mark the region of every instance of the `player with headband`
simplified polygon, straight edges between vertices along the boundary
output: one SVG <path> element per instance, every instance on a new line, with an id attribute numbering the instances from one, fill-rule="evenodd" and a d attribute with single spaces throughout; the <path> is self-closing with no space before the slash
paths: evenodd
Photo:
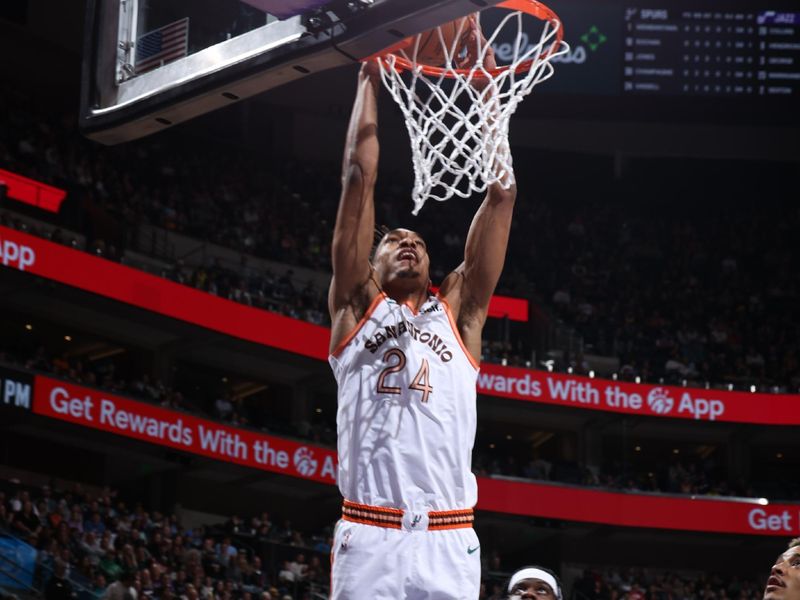
<path id="1" fill-rule="evenodd" d="M 551 571 L 542 567 L 530 566 L 519 570 L 512 575 L 507 586 L 508 600 L 528 600 L 532 599 L 545 600 L 562 600 L 562 594 L 560 582 L 555 574 Z"/>
<path id="2" fill-rule="evenodd" d="M 393 229 L 384 234 L 372 255 L 375 223 L 374 194 L 378 161 L 377 92 L 381 83 L 376 63 L 366 63 L 361 70 L 345 148 L 342 191 L 332 243 L 333 275 L 328 299 L 332 322 L 329 360 L 338 385 L 338 485 L 344 499 L 341 519 L 336 526 L 332 551 L 331 600 L 395 600 L 429 598 L 444 600 L 478 600 L 481 574 L 479 542 L 472 526 L 478 486 L 471 470 L 471 456 L 476 430 L 476 382 L 481 351 L 481 334 L 490 301 L 504 263 L 516 193 L 516 186 L 491 185 L 471 224 L 462 263 L 445 278 L 437 295 L 430 294 L 430 257 L 421 235 L 408 229 Z M 477 44 L 479 31 L 471 20 L 470 40 Z"/>

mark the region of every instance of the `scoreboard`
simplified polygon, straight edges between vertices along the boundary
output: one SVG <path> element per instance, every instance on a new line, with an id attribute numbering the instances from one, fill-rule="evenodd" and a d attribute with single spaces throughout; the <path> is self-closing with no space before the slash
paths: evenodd
<path id="1" fill-rule="evenodd" d="M 625 7 L 624 14 L 622 61 L 623 72 L 622 91 L 627 94 L 675 94 L 733 96 L 749 95 L 768 96 L 793 96 L 800 92 L 800 12 L 783 12 L 771 10 L 684 10 Z"/>
<path id="2" fill-rule="evenodd" d="M 703 3 L 683 7 L 670 4 L 643 6 L 603 1 L 595 2 L 555 0 L 552 4 L 562 21 L 571 52 L 554 60 L 558 76 L 541 90 L 546 93 L 575 93 L 618 95 L 641 94 L 647 95 L 796 96 L 800 93 L 800 10 L 794 11 L 743 6 Z M 503 45 L 511 40 L 499 40 L 494 47 L 502 55 Z M 537 36 L 536 31 L 525 32 L 531 40 Z"/>
<path id="3" fill-rule="evenodd" d="M 793 125 L 800 121 L 800 3 L 781 0 L 747 2 L 743 0 L 701 1 L 629 0 L 543 0 L 560 16 L 571 51 L 554 59 L 555 76 L 534 90 L 534 101 L 521 104 L 519 113 L 542 116 L 583 116 L 592 119 L 741 122 L 754 124 Z M 499 22 L 503 11 L 491 8 L 480 16 L 485 30 Z M 510 48 L 512 40 L 498 37 L 494 49 L 502 61 L 504 49 Z M 530 40 L 538 39 L 539 31 L 525 31 Z"/>

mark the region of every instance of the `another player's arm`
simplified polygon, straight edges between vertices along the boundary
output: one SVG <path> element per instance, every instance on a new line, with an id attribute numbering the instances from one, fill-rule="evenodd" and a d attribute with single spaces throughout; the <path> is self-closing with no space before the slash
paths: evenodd
<path id="1" fill-rule="evenodd" d="M 374 237 L 374 189 L 377 176 L 379 149 L 377 133 L 377 98 L 380 76 L 374 63 L 365 63 L 359 72 L 357 92 L 352 111 L 345 144 L 342 173 L 342 191 L 335 224 L 332 246 L 333 276 L 329 291 L 329 309 L 332 321 L 331 352 L 358 322 L 365 312 L 370 298 L 377 290 L 371 282 L 369 259 Z"/>
<path id="2" fill-rule="evenodd" d="M 481 353 L 481 334 L 488 312 L 489 303 L 503 269 L 506 254 L 517 190 L 512 173 L 508 172 L 503 180 L 511 185 L 506 189 L 499 183 L 490 184 L 486 197 L 476 213 L 470 227 L 465 248 L 464 262 L 443 282 L 441 294 L 447 299 L 453 310 L 462 339 L 475 360 L 479 361 Z M 473 19 L 470 34 L 473 38 L 468 41 L 465 62 L 474 61 L 477 55 L 477 41 L 479 35 L 483 45 L 487 43 Z M 483 58 L 484 67 L 489 70 L 497 66 L 490 47 Z M 490 89 L 483 101 L 491 109 L 493 102 Z M 473 84 L 480 92 L 487 84 L 474 80 Z"/>

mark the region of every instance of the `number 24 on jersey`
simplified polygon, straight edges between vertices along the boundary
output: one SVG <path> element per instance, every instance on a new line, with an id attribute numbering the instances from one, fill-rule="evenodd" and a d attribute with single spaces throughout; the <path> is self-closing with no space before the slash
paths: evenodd
<path id="1" fill-rule="evenodd" d="M 389 365 L 379 374 L 377 385 L 377 392 L 380 394 L 393 394 L 398 395 L 402 393 L 401 387 L 389 385 L 387 379 L 391 374 L 400 372 L 405 369 L 407 362 L 406 357 L 403 351 L 397 348 L 392 348 L 385 353 L 382 360 Z M 422 393 L 421 402 L 426 404 L 433 391 L 433 388 L 429 379 L 429 365 L 427 360 L 423 359 L 422 364 L 419 370 L 407 388 L 418 391 Z"/>

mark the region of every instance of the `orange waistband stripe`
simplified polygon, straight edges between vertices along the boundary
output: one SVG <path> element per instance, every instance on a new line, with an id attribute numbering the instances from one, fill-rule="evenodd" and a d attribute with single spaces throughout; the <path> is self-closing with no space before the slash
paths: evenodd
<path id="1" fill-rule="evenodd" d="M 402 529 L 402 523 L 403 511 L 400 509 L 396 509 L 385 507 L 378 507 L 356 503 L 345 500 L 343 504 L 342 513 L 342 518 L 349 521 L 389 528 L 398 529 Z"/>
<path id="2" fill-rule="evenodd" d="M 432 511 L 428 513 L 429 521 L 428 526 L 428 530 L 437 530 L 463 528 L 473 527 L 474 519 L 474 513 L 473 509 L 460 509 L 462 510 L 444 511 Z"/>
<path id="3" fill-rule="evenodd" d="M 347 521 L 395 529 L 402 529 L 404 510 L 387 507 L 379 507 L 357 503 L 345 500 L 342 509 L 342 518 Z M 474 522 L 474 509 L 459 509 L 448 511 L 428 511 L 428 530 L 442 530 L 472 527 Z"/>

